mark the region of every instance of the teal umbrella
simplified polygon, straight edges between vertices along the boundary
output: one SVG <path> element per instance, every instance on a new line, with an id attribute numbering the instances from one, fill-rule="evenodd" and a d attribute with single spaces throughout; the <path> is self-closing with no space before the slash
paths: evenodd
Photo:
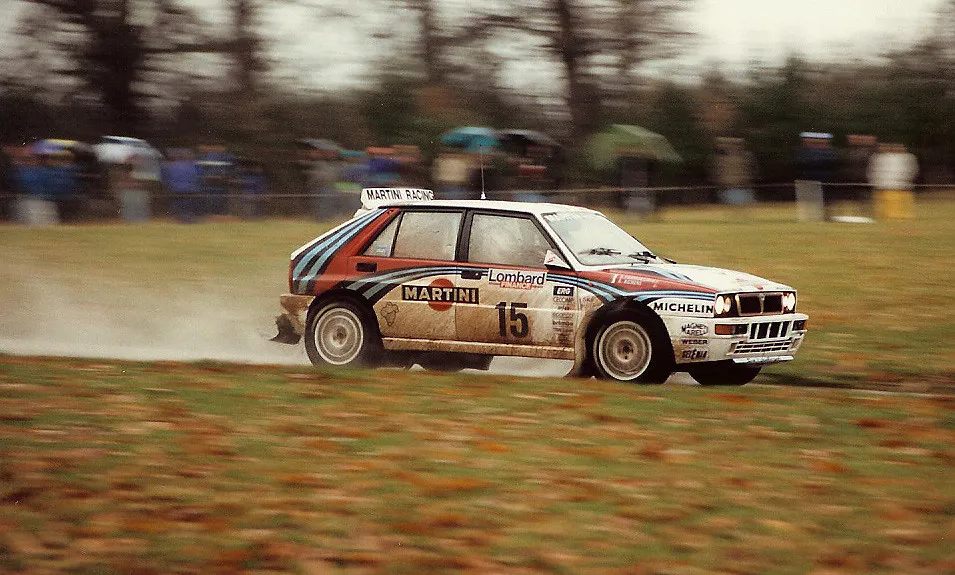
<path id="1" fill-rule="evenodd" d="M 602 132 L 594 135 L 587 144 L 586 150 L 587 156 L 592 166 L 598 169 L 605 169 L 611 167 L 618 157 L 637 157 L 671 163 L 683 162 L 681 158 L 664 136 L 638 126 L 630 125 L 614 124 Z"/>

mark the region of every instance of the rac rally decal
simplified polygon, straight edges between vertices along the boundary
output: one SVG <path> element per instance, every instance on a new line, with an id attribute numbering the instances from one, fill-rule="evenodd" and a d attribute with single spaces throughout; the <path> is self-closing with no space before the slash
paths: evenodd
<path id="1" fill-rule="evenodd" d="M 517 270 L 499 270 L 491 269 L 489 272 L 489 282 L 504 288 L 521 289 L 529 290 L 539 288 L 544 286 L 546 279 L 546 272 L 532 272 Z"/>
<path id="2" fill-rule="evenodd" d="M 651 309 L 655 311 L 660 311 L 676 313 L 681 313 L 701 315 L 712 315 L 714 310 L 713 304 L 692 302 L 656 301 L 650 304 Z"/>
<path id="3" fill-rule="evenodd" d="M 448 280 L 441 277 L 432 281 L 429 286 L 401 285 L 402 300 L 411 301 L 428 302 L 429 307 L 437 311 L 447 311 L 454 303 L 462 303 L 475 304 L 479 303 L 479 288 L 462 288 L 456 287 Z"/>

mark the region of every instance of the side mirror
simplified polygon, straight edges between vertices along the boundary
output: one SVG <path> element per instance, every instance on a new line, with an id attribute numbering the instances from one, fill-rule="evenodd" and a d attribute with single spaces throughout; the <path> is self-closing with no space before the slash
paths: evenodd
<path id="1" fill-rule="evenodd" d="M 549 269 L 557 269 L 570 270 L 572 269 L 566 261 L 557 254 L 551 250 L 547 250 L 544 259 L 544 266 Z"/>

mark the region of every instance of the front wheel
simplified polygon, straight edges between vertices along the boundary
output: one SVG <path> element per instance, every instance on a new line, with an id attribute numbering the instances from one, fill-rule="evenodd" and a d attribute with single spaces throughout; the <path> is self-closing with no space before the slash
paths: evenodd
<path id="1" fill-rule="evenodd" d="M 730 361 L 707 364 L 702 364 L 689 369 L 689 373 L 700 385 L 709 386 L 725 385 L 730 386 L 740 386 L 751 382 L 760 373 L 761 367 L 741 365 Z"/>
<path id="2" fill-rule="evenodd" d="M 371 365 L 376 350 L 380 348 L 380 338 L 364 311 L 358 305 L 346 300 L 333 300 L 323 304 L 316 312 L 310 314 L 306 327 L 306 351 L 311 362 L 317 366 L 338 366 L 363 367 Z"/>
<path id="3" fill-rule="evenodd" d="M 622 381 L 633 381 L 643 383 L 663 383 L 671 373 L 672 356 L 668 354 L 669 350 L 665 344 L 665 339 L 646 319 L 621 316 L 608 318 L 598 332 L 592 343 L 591 357 L 600 377 Z"/>

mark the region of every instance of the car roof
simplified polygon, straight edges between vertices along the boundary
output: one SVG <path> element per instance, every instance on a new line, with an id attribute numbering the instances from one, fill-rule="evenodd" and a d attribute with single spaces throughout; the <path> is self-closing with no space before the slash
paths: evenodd
<path id="1" fill-rule="evenodd" d="M 412 207 L 417 208 L 421 207 L 434 209 L 435 208 L 478 209 L 521 213 L 528 213 L 538 215 L 556 212 L 573 212 L 598 213 L 593 210 L 579 206 L 551 203 L 519 202 L 492 200 L 434 200 L 430 201 L 398 202 L 381 203 L 378 207 L 385 208 L 395 207 L 406 208 Z"/>

